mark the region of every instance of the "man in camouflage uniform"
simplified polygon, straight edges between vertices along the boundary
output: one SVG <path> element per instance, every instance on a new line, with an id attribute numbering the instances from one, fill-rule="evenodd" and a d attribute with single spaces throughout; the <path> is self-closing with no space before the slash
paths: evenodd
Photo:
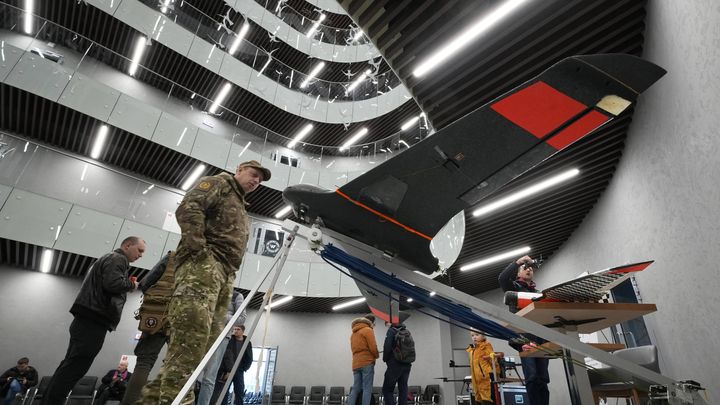
<path id="1" fill-rule="evenodd" d="M 246 209 L 245 195 L 255 190 L 261 182 L 271 179 L 271 172 L 256 161 L 240 163 L 234 175 L 226 173 L 201 178 L 195 187 L 187 193 L 176 212 L 176 217 L 182 232 L 181 240 L 176 251 L 175 289 L 169 306 L 170 340 L 163 367 L 157 378 L 143 390 L 142 405 L 171 404 L 224 326 L 225 316 L 232 294 L 235 275 L 241 264 L 248 240 L 249 226 Z M 183 399 L 182 404 L 193 404 L 194 396 L 192 391 Z"/>

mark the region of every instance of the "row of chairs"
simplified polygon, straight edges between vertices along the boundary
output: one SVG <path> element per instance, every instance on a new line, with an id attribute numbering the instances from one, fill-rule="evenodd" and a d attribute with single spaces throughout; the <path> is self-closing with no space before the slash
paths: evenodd
<path id="1" fill-rule="evenodd" d="M 312 386 L 309 393 L 306 394 L 306 386 L 292 386 L 288 395 L 284 385 L 274 385 L 270 397 L 270 405 L 355 405 L 345 403 L 349 395 L 345 395 L 345 388 L 341 386 L 330 387 L 330 391 L 326 393 L 326 386 Z M 424 391 L 417 385 L 408 387 L 409 398 L 409 402 L 418 405 L 437 405 L 440 401 L 440 389 L 439 385 L 434 384 L 432 385 L 427 385 Z M 382 393 L 382 387 L 376 387 L 372 389 L 378 405 L 384 404 L 384 399 Z M 397 400 L 398 391 L 396 386 L 394 394 Z"/>
<path id="2" fill-rule="evenodd" d="M 84 376 L 78 381 L 64 401 L 63 405 L 92 405 L 95 399 L 97 393 L 96 386 L 99 378 L 95 376 Z M 29 389 L 23 396 L 19 396 L 15 398 L 13 405 L 35 405 L 40 403 L 50 382 L 51 376 L 43 376 L 38 385 Z"/>

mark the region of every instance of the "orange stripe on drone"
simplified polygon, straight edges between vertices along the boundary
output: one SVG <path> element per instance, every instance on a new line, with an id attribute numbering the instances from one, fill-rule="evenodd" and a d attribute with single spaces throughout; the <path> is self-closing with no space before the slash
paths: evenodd
<path id="1" fill-rule="evenodd" d="M 409 232 L 417 235 L 428 240 L 432 240 L 432 238 L 410 227 L 405 225 L 394 219 L 364 204 L 351 198 L 347 195 L 336 188 L 336 192 L 338 194 L 352 203 L 392 223 L 404 229 Z"/>

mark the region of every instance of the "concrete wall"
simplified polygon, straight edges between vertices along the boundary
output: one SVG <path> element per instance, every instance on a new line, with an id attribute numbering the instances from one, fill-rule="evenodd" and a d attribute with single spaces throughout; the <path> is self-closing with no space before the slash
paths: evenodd
<path id="1" fill-rule="evenodd" d="M 719 129 L 720 81 L 716 78 L 720 67 L 720 5 L 710 0 L 683 2 L 664 0 L 648 2 L 645 57 L 669 70 L 668 75 L 641 97 L 629 135 L 625 152 L 615 177 L 597 205 L 570 239 L 538 274 L 539 285 L 546 285 L 573 277 L 590 265 L 597 270 L 626 262 L 653 259 L 657 262 L 637 277 L 643 301 L 657 304 L 658 312 L 645 318 L 661 354 L 661 367 L 664 374 L 679 380 L 692 379 L 702 382 L 709 390 L 710 403 L 716 403 L 720 397 L 720 381 L 717 377 L 716 337 L 720 332 L 720 319 L 713 299 L 720 289 L 717 266 L 720 256 L 717 246 L 720 228 L 718 179 L 720 175 L 720 146 Z"/>

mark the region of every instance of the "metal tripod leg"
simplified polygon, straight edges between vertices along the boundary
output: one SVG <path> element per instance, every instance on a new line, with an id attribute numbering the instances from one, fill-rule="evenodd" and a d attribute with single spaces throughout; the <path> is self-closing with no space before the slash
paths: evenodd
<path id="1" fill-rule="evenodd" d="M 272 290 L 276 283 L 286 259 L 293 241 L 298 230 L 297 224 L 291 231 L 285 240 L 284 249 L 276 265 L 269 268 L 266 271 L 257 281 L 248 294 L 248 298 L 244 300 L 240 307 L 227 323 L 215 341 L 186 382 L 172 403 L 172 405 L 179 405 L 182 400 L 192 388 L 200 373 L 206 366 L 213 354 L 218 348 L 222 341 L 228 334 L 239 317 L 249 304 L 251 300 L 250 299 L 259 289 L 262 284 L 273 271 L 275 271 L 268 290 L 265 296 L 260 310 L 252 323 L 251 327 L 246 330 L 247 335 L 251 336 L 259 320 L 262 311 L 272 295 Z M 243 345 L 232 371 L 233 376 L 244 353 L 250 340 L 248 338 Z M 230 384 L 226 384 L 220 397 L 223 398 Z"/>

